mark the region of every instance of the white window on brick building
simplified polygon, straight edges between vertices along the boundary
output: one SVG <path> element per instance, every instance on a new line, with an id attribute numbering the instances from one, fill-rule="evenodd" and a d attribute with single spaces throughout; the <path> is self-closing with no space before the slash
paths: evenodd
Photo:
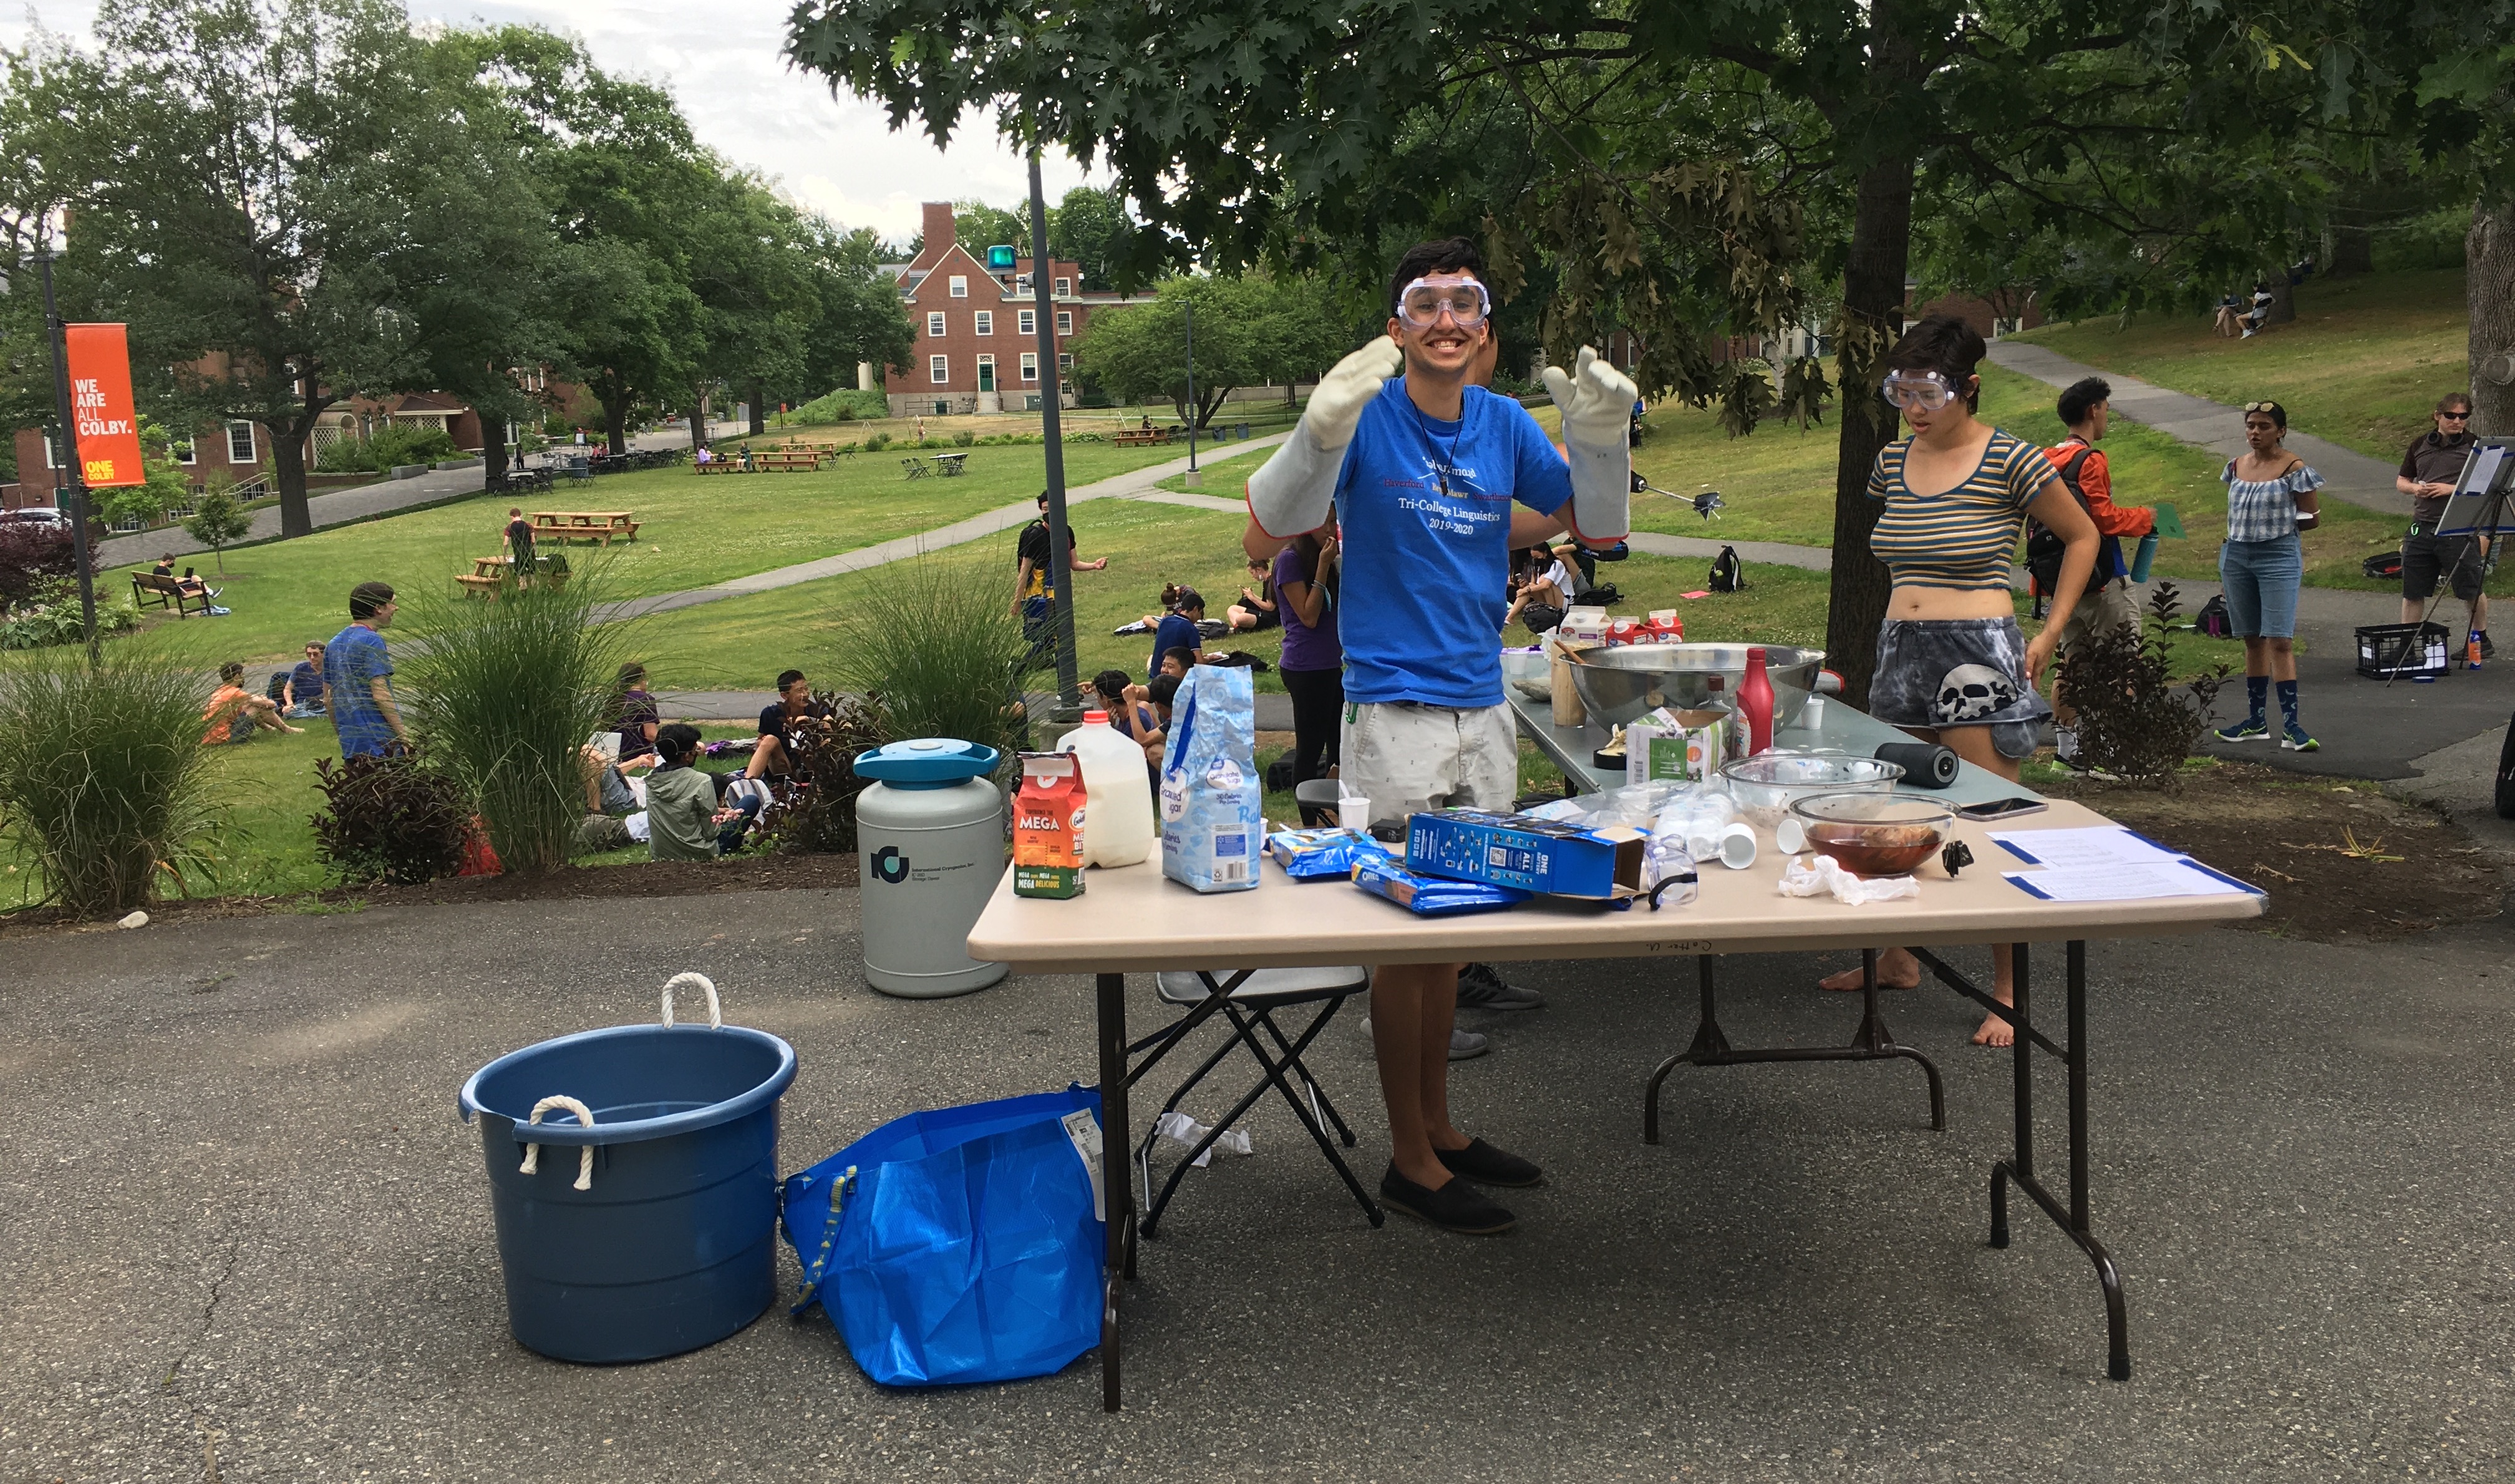
<path id="1" fill-rule="evenodd" d="M 948 297 L 959 299 L 969 297 L 969 281 L 966 275 L 955 275 L 948 277 Z"/>
<path id="2" fill-rule="evenodd" d="M 1036 310 L 1027 309 L 1017 310 L 1017 333 L 1026 337 L 1036 336 Z"/>
<path id="3" fill-rule="evenodd" d="M 943 338 L 946 333 L 946 315 L 941 311 L 929 311 L 927 316 L 927 334 L 928 338 Z"/>
<path id="4" fill-rule="evenodd" d="M 1058 362 L 1061 374 L 1070 374 L 1074 364 L 1074 355 L 1070 352 L 1060 352 L 1058 356 Z"/>
<path id="5" fill-rule="evenodd" d="M 1055 313 L 1056 332 L 1061 337 L 1070 337 L 1074 332 L 1074 315 L 1072 310 L 1061 310 Z"/>
<path id="6" fill-rule="evenodd" d="M 229 463 L 247 465 L 258 464 L 255 437 L 255 425 L 249 421 L 233 421 L 227 424 Z"/>
<path id="7" fill-rule="evenodd" d="M 196 463 L 196 451 L 193 438 L 186 436 L 169 438 L 169 450 L 179 464 L 189 465 Z"/>
<path id="8" fill-rule="evenodd" d="M 975 310 L 974 315 L 974 333 L 979 336 L 993 336 L 993 313 L 988 310 Z"/>
<path id="9" fill-rule="evenodd" d="M 1070 277 L 1064 276 L 1059 276 L 1054 279 L 1053 289 L 1055 297 L 1066 297 L 1072 294 L 1072 281 Z"/>
<path id="10" fill-rule="evenodd" d="M 1021 380 L 1026 383 L 1036 383 L 1039 379 L 1039 364 L 1037 352 L 1023 352 L 1021 356 Z"/>
<path id="11" fill-rule="evenodd" d="M 949 356 L 941 354 L 929 355 L 929 381 L 935 385 L 946 385 L 949 381 Z"/>

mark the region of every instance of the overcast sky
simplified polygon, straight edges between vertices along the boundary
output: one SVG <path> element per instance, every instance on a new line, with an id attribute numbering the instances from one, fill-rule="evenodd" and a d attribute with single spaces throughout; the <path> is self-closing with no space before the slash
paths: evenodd
<path id="1" fill-rule="evenodd" d="M 976 197 L 1010 208 L 1028 191 L 1021 157 L 998 143 L 990 119 L 967 125 L 948 150 L 936 150 L 920 132 L 890 133 L 881 107 L 849 97 L 834 99 L 822 83 L 790 70 L 778 53 L 792 0 L 711 0 L 703 5 L 669 6 L 631 0 L 405 0 L 414 18 L 448 21 L 530 22 L 582 37 L 600 67 L 663 84 L 673 92 L 700 140 L 733 162 L 772 177 L 791 197 L 849 227 L 869 225 L 896 241 L 918 229 L 921 201 Z M 97 6 L 90 0 L 46 0 L 0 20 L 0 39 L 13 47 L 22 44 L 33 21 L 85 42 Z M 1046 192 L 1051 202 L 1085 176 L 1062 151 L 1051 150 L 1043 160 Z"/>

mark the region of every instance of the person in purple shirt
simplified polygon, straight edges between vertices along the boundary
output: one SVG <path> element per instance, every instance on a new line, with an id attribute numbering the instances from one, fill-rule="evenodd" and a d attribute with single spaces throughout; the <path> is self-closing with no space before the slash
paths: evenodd
<path id="1" fill-rule="evenodd" d="M 1299 534 L 1273 558 L 1272 581 L 1284 633 L 1279 671 L 1293 706 L 1296 736 L 1294 774 L 1296 784 L 1325 775 L 1339 759 L 1340 713 L 1343 705 L 1342 653 L 1338 635 L 1336 611 L 1327 592 L 1340 550 L 1332 529 Z"/>

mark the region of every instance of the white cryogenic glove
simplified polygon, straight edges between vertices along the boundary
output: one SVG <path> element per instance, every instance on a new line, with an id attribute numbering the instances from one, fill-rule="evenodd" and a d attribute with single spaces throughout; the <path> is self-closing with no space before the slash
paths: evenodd
<path id="1" fill-rule="evenodd" d="M 1396 342 L 1384 335 L 1343 357 L 1319 383 L 1295 431 L 1247 483 L 1247 495 L 1253 518 L 1267 535 L 1281 539 L 1318 529 L 1332 518 L 1334 493 L 1347 445 L 1351 442 L 1363 411 L 1389 379 L 1401 373 L 1404 359 Z"/>
<path id="2" fill-rule="evenodd" d="M 1582 347 L 1571 374 L 1549 364 L 1543 372 L 1548 392 L 1561 414 L 1562 433 L 1570 463 L 1573 531 L 1578 537 L 1594 541 L 1620 540 L 1629 533 L 1630 467 L 1629 437 L 1631 409 L 1639 394 L 1634 383 L 1588 347 Z"/>

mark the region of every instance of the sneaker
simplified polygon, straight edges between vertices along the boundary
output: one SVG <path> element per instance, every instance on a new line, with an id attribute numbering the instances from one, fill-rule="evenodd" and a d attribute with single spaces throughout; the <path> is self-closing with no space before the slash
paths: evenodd
<path id="1" fill-rule="evenodd" d="M 1534 1163 L 1502 1150 L 1481 1138 L 1474 1138 L 1466 1148 L 1456 1150 L 1435 1149 L 1436 1158 L 1455 1175 L 1480 1184 L 1510 1187 L 1533 1187 L 1544 1183 L 1543 1171 Z"/>
<path id="2" fill-rule="evenodd" d="M 2067 765 L 2075 765 L 2080 744 L 2076 726 L 2055 726 L 2054 733 L 2054 752 L 2057 761 Z"/>
<path id="3" fill-rule="evenodd" d="M 228 616 L 232 612 L 229 608 L 211 604 L 205 611 L 208 616 Z"/>
<path id="4" fill-rule="evenodd" d="M 1501 1010 L 1524 1010 L 1542 1007 L 1545 1003 L 1543 995 L 1534 990 L 1506 983 L 1493 966 L 1481 962 L 1465 965 L 1459 976 L 1457 996 L 1461 1008 Z"/>
<path id="5" fill-rule="evenodd" d="M 2472 637 L 2477 642 L 2480 655 L 2483 660 L 2494 659 L 2494 644 L 2488 632 L 2484 630 L 2472 631 Z"/>
<path id="6" fill-rule="evenodd" d="M 2254 715 L 2233 725 L 2216 729 L 2213 734 L 2218 741 L 2232 743 L 2266 740 L 2270 734 L 2265 719 Z"/>
<path id="7" fill-rule="evenodd" d="M 1490 1049 L 1489 1038 L 1481 1034 L 1453 1027 L 1447 1059 L 1454 1062 L 1471 1059 L 1486 1053 Z M 1370 1036 L 1372 1028 L 1370 1020 L 1366 1014 L 1361 1023 L 1364 1034 Z"/>
<path id="8" fill-rule="evenodd" d="M 1448 1231 L 1475 1235 L 1497 1234 L 1509 1230 L 1516 1220 L 1512 1214 L 1471 1187 L 1464 1178 L 1454 1177 L 1436 1189 L 1428 1189 L 1405 1178 L 1391 1163 L 1380 1185 L 1380 1199 L 1385 1206 Z"/>
<path id="9" fill-rule="evenodd" d="M 2299 725 L 2292 722 L 2287 724 L 2280 744 L 2283 750 L 2305 753 L 2319 751 L 2320 743 Z"/>

